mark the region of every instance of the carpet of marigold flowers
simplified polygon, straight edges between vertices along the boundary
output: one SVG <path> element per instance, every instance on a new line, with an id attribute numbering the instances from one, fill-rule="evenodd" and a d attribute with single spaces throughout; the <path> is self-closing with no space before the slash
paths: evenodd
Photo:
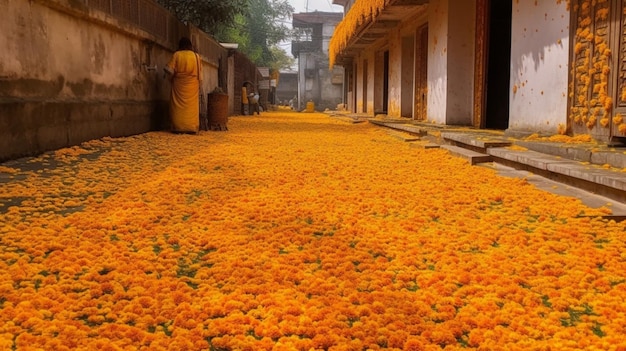
<path id="1" fill-rule="evenodd" d="M 523 179 L 504 178 L 487 168 L 472 166 L 442 150 L 413 148 L 369 123 L 350 124 L 323 114 L 273 113 L 252 117 L 231 117 L 228 131 L 183 135 L 155 132 L 124 138 L 104 138 L 0 167 L 0 350 L 609 350 L 626 350 L 626 258 L 624 224 L 600 218 L 610 210 L 586 208 L 579 200 L 540 191 Z"/>

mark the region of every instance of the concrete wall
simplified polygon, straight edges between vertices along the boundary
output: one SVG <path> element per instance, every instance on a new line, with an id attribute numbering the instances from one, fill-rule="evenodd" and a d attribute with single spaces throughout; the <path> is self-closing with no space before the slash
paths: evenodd
<path id="1" fill-rule="evenodd" d="M 449 26 L 448 25 L 448 0 L 431 0 L 429 6 L 428 23 L 429 27 L 428 37 L 428 85 L 427 112 L 428 120 L 441 124 L 445 124 L 447 114 L 448 74 L 447 70 L 448 60 L 447 42 Z"/>
<path id="2" fill-rule="evenodd" d="M 566 125 L 567 119 L 568 68 L 569 56 L 569 25 L 570 17 L 566 2 L 559 3 L 552 0 L 538 0 L 533 3 L 513 1 L 512 22 L 511 80 L 509 130 L 540 132 L 555 134 L 559 124 Z"/>
<path id="3" fill-rule="evenodd" d="M 475 0 L 449 0 L 449 14 L 448 24 L 449 28 L 447 40 L 448 62 L 447 66 L 448 74 L 448 95 L 446 111 L 446 124 L 453 125 L 471 125 L 473 113 L 474 71 L 474 61 L 476 4 Z"/>
<path id="4" fill-rule="evenodd" d="M 471 125 L 473 110 L 474 45 L 475 39 L 475 0 L 433 0 L 429 6 L 428 99 L 427 115 L 429 120 L 442 124 L 461 125 Z"/>
<path id="5" fill-rule="evenodd" d="M 294 99 L 295 96 L 297 99 L 298 79 L 297 72 L 281 72 L 279 76 L 278 85 L 276 90 L 276 94 L 277 104 L 289 103 L 289 101 Z"/>
<path id="6" fill-rule="evenodd" d="M 402 74 L 402 42 L 400 36 L 400 32 L 398 28 L 390 31 L 388 39 L 389 45 L 389 71 L 387 113 L 388 116 L 399 117 L 401 116 L 401 102 L 402 94 L 401 96 Z"/>
<path id="7" fill-rule="evenodd" d="M 298 106 L 294 106 L 297 110 L 301 110 L 305 108 L 308 101 L 314 102 L 316 110 L 335 109 L 337 105 L 343 102 L 343 71 L 339 66 L 334 72 L 329 69 L 328 51 L 329 43 L 339 18 L 334 14 L 331 16 L 325 16 L 323 12 L 316 20 L 324 23 L 311 23 L 321 27 L 321 38 L 315 38 L 312 40 L 321 40 L 319 46 L 314 42 L 312 46 L 320 48 L 315 50 L 300 51 L 298 55 L 298 69 L 299 73 L 298 82 Z M 314 16 L 316 12 L 312 12 L 310 16 Z M 340 83 L 335 83 L 338 78 Z M 341 77 L 334 77 L 341 74 Z"/>
<path id="8" fill-rule="evenodd" d="M 178 32 L 168 37 L 159 38 L 129 23 L 87 6 L 82 1 L 70 0 L 26 1 L 15 0 L 0 0 L 0 8 L 3 12 L 0 24 L 0 116 L 0 161 L 68 146 L 105 136 L 125 136 L 168 127 L 168 103 L 170 87 L 168 80 L 163 79 L 163 69 L 175 48 L 171 37 L 178 36 Z M 203 85 L 205 92 L 212 90 L 217 82 L 217 58 L 202 56 L 204 72 Z M 168 26 L 178 31 L 176 24 Z M 157 70 L 147 70 L 155 66 Z"/>

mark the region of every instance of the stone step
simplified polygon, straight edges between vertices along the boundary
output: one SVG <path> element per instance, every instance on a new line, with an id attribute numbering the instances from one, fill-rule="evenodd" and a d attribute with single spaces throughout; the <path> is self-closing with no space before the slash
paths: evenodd
<path id="1" fill-rule="evenodd" d="M 420 136 L 424 136 L 428 134 L 427 130 L 418 126 L 407 124 L 398 123 L 381 121 L 377 120 L 368 120 L 369 122 L 376 125 L 383 126 L 389 128 L 406 132 L 415 135 Z"/>
<path id="2" fill-rule="evenodd" d="M 442 147 L 440 146 L 442 145 L 438 144 L 422 140 L 418 141 L 420 142 L 413 142 L 409 144 L 409 147 L 413 148 L 424 149 L 434 149 Z"/>
<path id="3" fill-rule="evenodd" d="M 512 142 L 496 136 L 491 136 L 487 134 L 464 133 L 448 132 L 442 132 L 441 137 L 448 142 L 452 142 L 457 145 L 461 144 L 469 146 L 476 150 L 484 151 L 490 148 L 497 147 L 503 147 L 512 145 Z"/>
<path id="4" fill-rule="evenodd" d="M 491 155 L 481 153 L 461 147 L 452 145 L 441 145 L 440 147 L 449 151 L 453 155 L 462 158 L 466 160 L 472 165 L 480 163 L 491 162 L 492 160 Z"/>
<path id="5" fill-rule="evenodd" d="M 388 130 L 388 134 L 395 138 L 404 142 L 413 142 L 421 140 L 421 138 L 412 134 L 401 132 L 399 132 L 394 130 L 390 130 L 389 132 Z"/>
<path id="6" fill-rule="evenodd" d="M 579 187 L 611 198 L 622 202 L 626 202 L 626 173 L 616 169 L 608 169 L 604 167 L 545 154 L 530 150 L 514 150 L 506 148 L 489 148 L 488 153 L 498 162 L 502 162 L 506 161 L 514 167 L 526 169 L 551 179 L 555 179 L 567 184 Z"/>

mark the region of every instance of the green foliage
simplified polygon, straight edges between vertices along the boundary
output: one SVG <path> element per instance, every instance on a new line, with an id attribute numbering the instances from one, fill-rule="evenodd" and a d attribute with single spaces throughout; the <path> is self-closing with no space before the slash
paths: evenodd
<path id="1" fill-rule="evenodd" d="M 220 30 L 223 27 L 227 27 L 232 25 L 236 16 L 247 12 L 249 0 L 231 0 L 227 1 L 219 0 L 157 0 L 160 4 L 174 13 L 179 20 L 191 23 L 208 33 L 213 33 Z"/>
<path id="2" fill-rule="evenodd" d="M 287 25 L 290 21 L 294 9 L 287 0 L 156 0 L 162 5 L 170 10 L 182 21 L 190 22 L 222 42 L 230 42 L 239 44 L 239 50 L 259 67 L 269 67 L 274 70 L 292 67 L 294 60 L 283 50 L 278 47 L 279 43 L 291 37 L 291 30 Z"/>

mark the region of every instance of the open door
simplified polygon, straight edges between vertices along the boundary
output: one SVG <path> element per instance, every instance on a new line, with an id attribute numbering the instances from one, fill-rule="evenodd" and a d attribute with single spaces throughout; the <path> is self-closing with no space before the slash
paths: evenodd
<path id="1" fill-rule="evenodd" d="M 475 59 L 476 63 L 474 93 L 474 126 L 481 128 L 498 129 L 508 129 L 509 117 L 509 109 L 511 44 L 512 2 L 508 0 L 477 0 L 476 42 Z"/>

